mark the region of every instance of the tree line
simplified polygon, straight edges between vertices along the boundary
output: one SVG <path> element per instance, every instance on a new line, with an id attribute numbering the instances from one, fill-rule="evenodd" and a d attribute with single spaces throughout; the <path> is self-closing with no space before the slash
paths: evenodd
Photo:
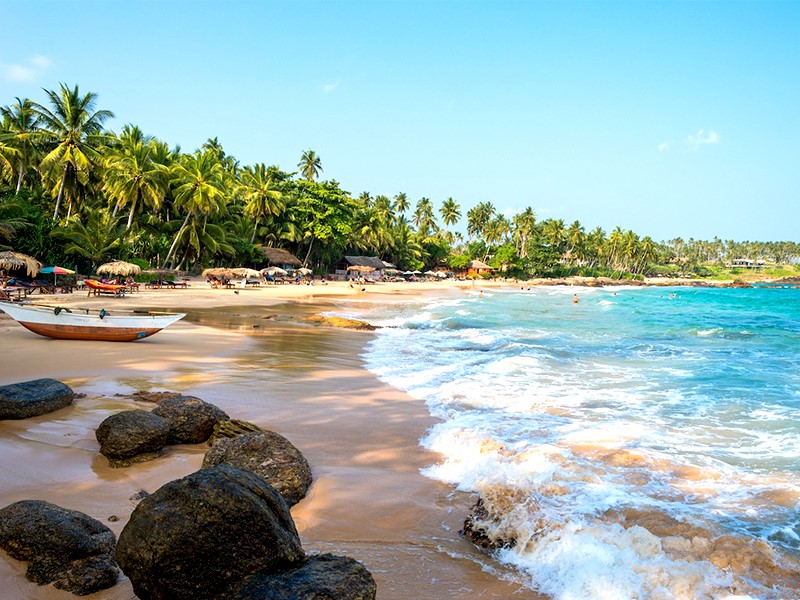
<path id="1" fill-rule="evenodd" d="M 189 153 L 127 123 L 117 135 L 105 127 L 114 114 L 97 106 L 98 95 L 61 84 L 58 90 L 45 91 L 45 103 L 19 98 L 0 109 L 0 246 L 30 254 L 49 264 L 71 264 L 87 271 L 114 257 L 139 262 L 144 266 L 196 270 L 206 266 L 259 266 L 265 262 L 262 246 L 286 248 L 318 272 L 326 272 L 343 254 L 374 254 L 404 270 L 426 270 L 442 264 L 461 270 L 476 258 L 512 276 L 521 277 L 578 273 L 633 278 L 662 270 L 697 271 L 701 265 L 741 257 L 789 262 L 800 256 L 797 243 L 709 242 L 677 239 L 662 243 L 618 227 L 609 233 L 598 227 L 587 232 L 578 220 L 568 226 L 560 219 L 538 220 L 531 206 L 508 219 L 490 202 L 482 202 L 465 212 L 454 198 L 446 198 L 437 210 L 429 197 L 412 202 L 404 192 L 391 196 L 366 192 L 354 196 L 333 179 L 320 180 L 324 171 L 320 157 L 311 148 L 303 153 L 293 173 L 262 163 L 243 165 L 214 138 Z M 466 236 L 456 229 L 466 216 Z"/>

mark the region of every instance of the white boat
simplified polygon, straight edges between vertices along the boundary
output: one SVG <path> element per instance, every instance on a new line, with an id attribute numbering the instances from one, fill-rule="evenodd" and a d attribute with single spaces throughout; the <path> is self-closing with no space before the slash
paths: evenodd
<path id="1" fill-rule="evenodd" d="M 133 341 L 145 338 L 176 322 L 184 317 L 184 313 L 157 313 L 145 311 L 135 311 L 76 308 L 0 302 L 0 309 L 27 329 L 42 336 L 59 339 L 95 340 L 106 341 Z"/>

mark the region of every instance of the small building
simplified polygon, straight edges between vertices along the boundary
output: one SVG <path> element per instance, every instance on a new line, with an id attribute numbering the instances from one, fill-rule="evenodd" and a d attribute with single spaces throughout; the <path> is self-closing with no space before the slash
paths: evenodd
<path id="1" fill-rule="evenodd" d="M 732 259 L 730 266 L 734 268 L 760 268 L 765 267 L 766 261 L 760 259 L 758 260 L 746 259 L 742 258 Z"/>
<path id="2" fill-rule="evenodd" d="M 302 266 L 302 262 L 295 256 L 291 253 L 283 249 L 268 247 L 262 247 L 261 250 L 267 260 L 268 266 L 276 266 L 286 270 L 288 270 Z"/>
<path id="3" fill-rule="evenodd" d="M 376 272 L 379 276 L 386 268 L 394 268 L 394 265 L 386 262 L 377 257 L 357 256 L 344 256 L 333 265 L 334 273 L 341 275 L 348 273 L 348 270 L 352 271 L 351 267 L 366 267 L 365 271 Z"/>
<path id="4" fill-rule="evenodd" d="M 468 264 L 467 269 L 467 276 L 472 275 L 477 275 L 479 276 L 484 274 L 491 273 L 493 269 L 488 265 L 479 260 L 473 260 Z"/>

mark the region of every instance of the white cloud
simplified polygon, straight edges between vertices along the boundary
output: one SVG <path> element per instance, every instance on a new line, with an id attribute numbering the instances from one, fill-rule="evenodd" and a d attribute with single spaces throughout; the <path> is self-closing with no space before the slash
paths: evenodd
<path id="1" fill-rule="evenodd" d="M 662 153 L 667 152 L 670 148 L 670 144 L 667 140 L 657 145 L 657 147 L 659 152 Z"/>
<path id="2" fill-rule="evenodd" d="M 696 135 L 689 135 L 686 139 L 686 143 L 694 147 L 702 145 L 709 145 L 718 144 L 720 141 L 720 136 L 716 131 L 710 130 L 706 133 L 704 129 L 699 129 Z"/>
<path id="3" fill-rule="evenodd" d="M 331 83 L 326 83 L 322 85 L 322 91 L 327 94 L 332 92 L 336 89 L 337 89 L 341 82 L 342 81 L 338 78 L 335 82 Z"/>
<path id="4" fill-rule="evenodd" d="M 29 61 L 31 65 L 38 68 L 45 69 L 50 67 L 53 65 L 53 61 L 49 57 L 42 55 L 36 55 L 32 56 Z"/>
<path id="5" fill-rule="evenodd" d="M 22 64 L 6 63 L 0 62 L 0 79 L 13 82 L 31 82 L 37 80 L 41 72 L 51 67 L 53 63 L 50 58 L 42 55 L 33 55 Z"/>

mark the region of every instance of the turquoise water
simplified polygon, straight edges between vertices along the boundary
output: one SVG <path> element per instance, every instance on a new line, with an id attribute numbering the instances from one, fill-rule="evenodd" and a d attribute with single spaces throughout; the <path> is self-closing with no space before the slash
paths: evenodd
<path id="1" fill-rule="evenodd" d="M 798 597 L 793 580 L 800 539 L 800 289 L 580 288 L 578 304 L 571 302 L 575 288 L 532 288 L 399 303 L 363 311 L 359 316 L 383 326 L 364 356 L 368 367 L 386 381 L 426 401 L 430 412 L 442 420 L 421 442 L 444 457 L 424 473 L 482 497 L 490 515 L 484 524 L 490 537 L 515 543 L 494 553 L 497 559 L 515 566 L 531 588 L 557 598 L 717 598 L 736 593 L 756 597 Z M 760 560 L 776 567 L 764 573 L 751 567 Z"/>

